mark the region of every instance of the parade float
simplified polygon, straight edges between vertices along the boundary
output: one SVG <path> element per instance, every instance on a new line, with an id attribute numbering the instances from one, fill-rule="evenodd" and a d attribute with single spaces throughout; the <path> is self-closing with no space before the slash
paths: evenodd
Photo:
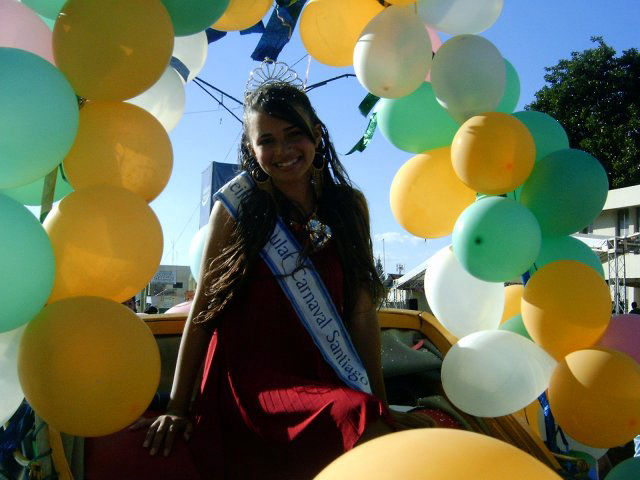
<path id="1" fill-rule="evenodd" d="M 179 120 L 180 92 L 172 104 L 149 92 L 160 82 L 192 81 L 203 56 L 188 61 L 208 33 L 250 29 L 272 9 L 275 26 L 296 27 L 309 56 L 328 66 L 351 66 L 368 95 L 362 111 L 392 145 L 413 155 L 398 171 L 389 194 L 396 222 L 416 237 L 434 238 L 452 234 L 452 245 L 437 253 L 425 278 L 425 291 L 433 313 L 381 310 L 380 328 L 422 335 L 414 344 L 393 333 L 386 346 L 401 356 L 426 348 L 435 359 L 435 378 L 413 399 L 438 395 L 473 434 L 439 429 L 389 435 L 349 452 L 328 467 L 318 478 L 354 478 L 369 475 L 381 450 L 393 451 L 402 478 L 464 478 L 468 471 L 484 470 L 488 478 L 580 478 L 607 449 L 629 442 L 640 431 L 640 338 L 633 324 L 611 316 L 611 298 L 598 261 L 565 239 L 591 222 L 603 208 L 608 189 L 606 173 L 595 157 L 570 147 L 562 127 L 550 116 L 534 111 L 513 112 L 518 100 L 517 73 L 494 44 L 479 35 L 499 18 L 503 0 L 277 0 L 189 0 L 30 1 L 0 0 L 0 245 L 0 270 L 16 283 L 0 293 L 3 307 L 0 317 L 0 418 L 5 425 L 2 436 L 21 439 L 3 450 L 3 472 L 10 463 L 24 474 L 39 469 L 70 479 L 84 439 L 100 438 L 121 430 L 145 412 L 174 367 L 170 356 L 161 356 L 158 343 L 178 340 L 186 314 L 140 318 L 121 304 L 144 288 L 158 268 L 163 250 L 162 228 L 149 204 L 167 185 L 174 160 L 167 131 Z M 462 448 L 466 462 L 445 461 L 427 477 L 414 449 L 437 452 L 444 459 Z M 41 207 L 40 222 L 24 205 L 34 196 Z M 366 133 L 357 149 L 363 150 L 369 138 Z M 278 47 L 271 45 L 270 58 L 277 58 Z M 441 44 L 438 31 L 451 37 Z M 507 285 L 519 277 L 523 285 Z"/>

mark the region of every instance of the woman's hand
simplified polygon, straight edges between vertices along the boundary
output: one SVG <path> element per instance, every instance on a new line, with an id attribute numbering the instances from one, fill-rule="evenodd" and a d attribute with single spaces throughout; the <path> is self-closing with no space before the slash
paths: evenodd
<path id="1" fill-rule="evenodd" d="M 432 418 L 423 413 L 402 412 L 391 410 L 391 412 L 394 422 L 393 428 L 397 431 L 421 428 L 430 428 L 436 426 Z"/>
<path id="2" fill-rule="evenodd" d="M 182 432 L 185 441 L 189 440 L 193 430 L 193 425 L 186 415 L 169 412 L 167 414 L 159 416 L 156 418 L 140 418 L 130 426 L 130 430 L 136 430 L 144 427 L 148 427 L 147 433 L 143 445 L 144 448 L 150 448 L 149 455 L 155 455 L 160 449 L 165 457 L 170 454 L 176 435 Z"/>

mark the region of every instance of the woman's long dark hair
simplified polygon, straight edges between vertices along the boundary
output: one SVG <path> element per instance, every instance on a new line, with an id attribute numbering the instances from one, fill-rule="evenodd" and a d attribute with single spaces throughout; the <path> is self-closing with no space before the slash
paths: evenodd
<path id="1" fill-rule="evenodd" d="M 249 147 L 247 132 L 251 113 L 262 112 L 290 123 L 298 127 L 315 143 L 314 127 L 319 124 L 322 138 L 315 154 L 324 158 L 322 174 L 322 192 L 317 201 L 317 217 L 330 227 L 344 273 L 344 308 L 343 319 L 348 328 L 359 289 L 366 288 L 374 302 L 378 302 L 382 292 L 382 285 L 374 265 L 368 212 L 363 195 L 353 187 L 337 155 L 325 126 L 319 119 L 308 98 L 301 90 L 285 83 L 271 83 L 260 87 L 245 98 L 244 119 L 244 131 L 239 150 L 239 161 L 242 170 L 255 173 L 258 164 Z M 231 241 L 218 258 L 212 260 L 206 267 L 202 280 L 209 307 L 193 321 L 215 328 L 216 319 L 223 310 L 241 294 L 251 269 L 274 227 L 277 215 L 287 219 L 299 219 L 301 213 L 298 206 L 289 201 L 275 187 L 271 192 L 256 187 L 245 198 L 239 207 L 239 217 L 232 234 Z M 302 252 L 303 258 L 310 253 L 308 248 Z"/>

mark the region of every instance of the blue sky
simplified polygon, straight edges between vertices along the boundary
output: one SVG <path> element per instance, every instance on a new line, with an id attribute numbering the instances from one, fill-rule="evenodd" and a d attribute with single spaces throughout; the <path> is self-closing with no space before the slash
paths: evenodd
<path id="1" fill-rule="evenodd" d="M 481 34 L 492 42 L 517 70 L 521 84 L 521 95 L 517 110 L 533 100 L 535 92 L 544 85 L 544 67 L 555 65 L 560 59 L 569 58 L 572 51 L 581 51 L 592 46 L 589 37 L 598 35 L 619 52 L 633 47 L 640 48 L 640 35 L 637 24 L 640 17 L 640 0 L 506 0 L 502 14 L 494 26 Z M 361 136 L 368 122 L 356 109 L 366 92 L 355 78 L 345 78 L 313 90 L 309 95 L 321 119 L 327 124 L 335 145 L 352 180 L 364 193 L 369 203 L 375 254 L 382 256 L 384 238 L 386 272 L 396 272 L 396 264 L 404 264 L 405 272 L 418 265 L 446 243 L 446 239 L 419 239 L 405 232 L 394 219 L 389 206 L 389 188 L 396 170 L 413 155 L 396 149 L 378 131 L 364 152 L 343 156 Z M 168 186 L 151 205 L 163 226 L 165 245 L 162 264 L 188 265 L 189 242 L 198 229 L 201 174 L 212 161 L 235 163 L 241 125 L 193 83 L 186 84 L 186 103 L 185 114 L 170 135 L 174 151 L 174 169 Z M 258 65 L 250 57 L 260 35 L 242 35 L 231 33 L 209 46 L 207 62 L 198 76 L 236 97 L 241 99 L 249 72 Z M 292 65 L 306 55 L 297 27 L 287 45 L 278 59 Z M 309 70 L 308 84 L 346 73 L 353 73 L 353 68 L 328 68 L 312 59 Z M 304 77 L 307 66 L 307 57 L 293 67 Z M 239 117 L 241 112 L 232 102 L 225 102 Z"/>

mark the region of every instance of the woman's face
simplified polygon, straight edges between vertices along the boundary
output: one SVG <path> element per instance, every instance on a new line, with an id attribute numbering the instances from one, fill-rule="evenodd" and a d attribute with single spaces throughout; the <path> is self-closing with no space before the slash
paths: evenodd
<path id="1" fill-rule="evenodd" d="M 308 180 L 317 145 L 320 140 L 320 127 L 316 126 L 314 130 L 316 134 L 316 142 L 312 141 L 301 128 L 287 121 L 269 115 L 260 111 L 253 111 L 248 117 L 247 131 L 249 142 L 249 146 L 261 168 L 269 175 L 275 185 L 281 187 L 294 182 Z"/>

